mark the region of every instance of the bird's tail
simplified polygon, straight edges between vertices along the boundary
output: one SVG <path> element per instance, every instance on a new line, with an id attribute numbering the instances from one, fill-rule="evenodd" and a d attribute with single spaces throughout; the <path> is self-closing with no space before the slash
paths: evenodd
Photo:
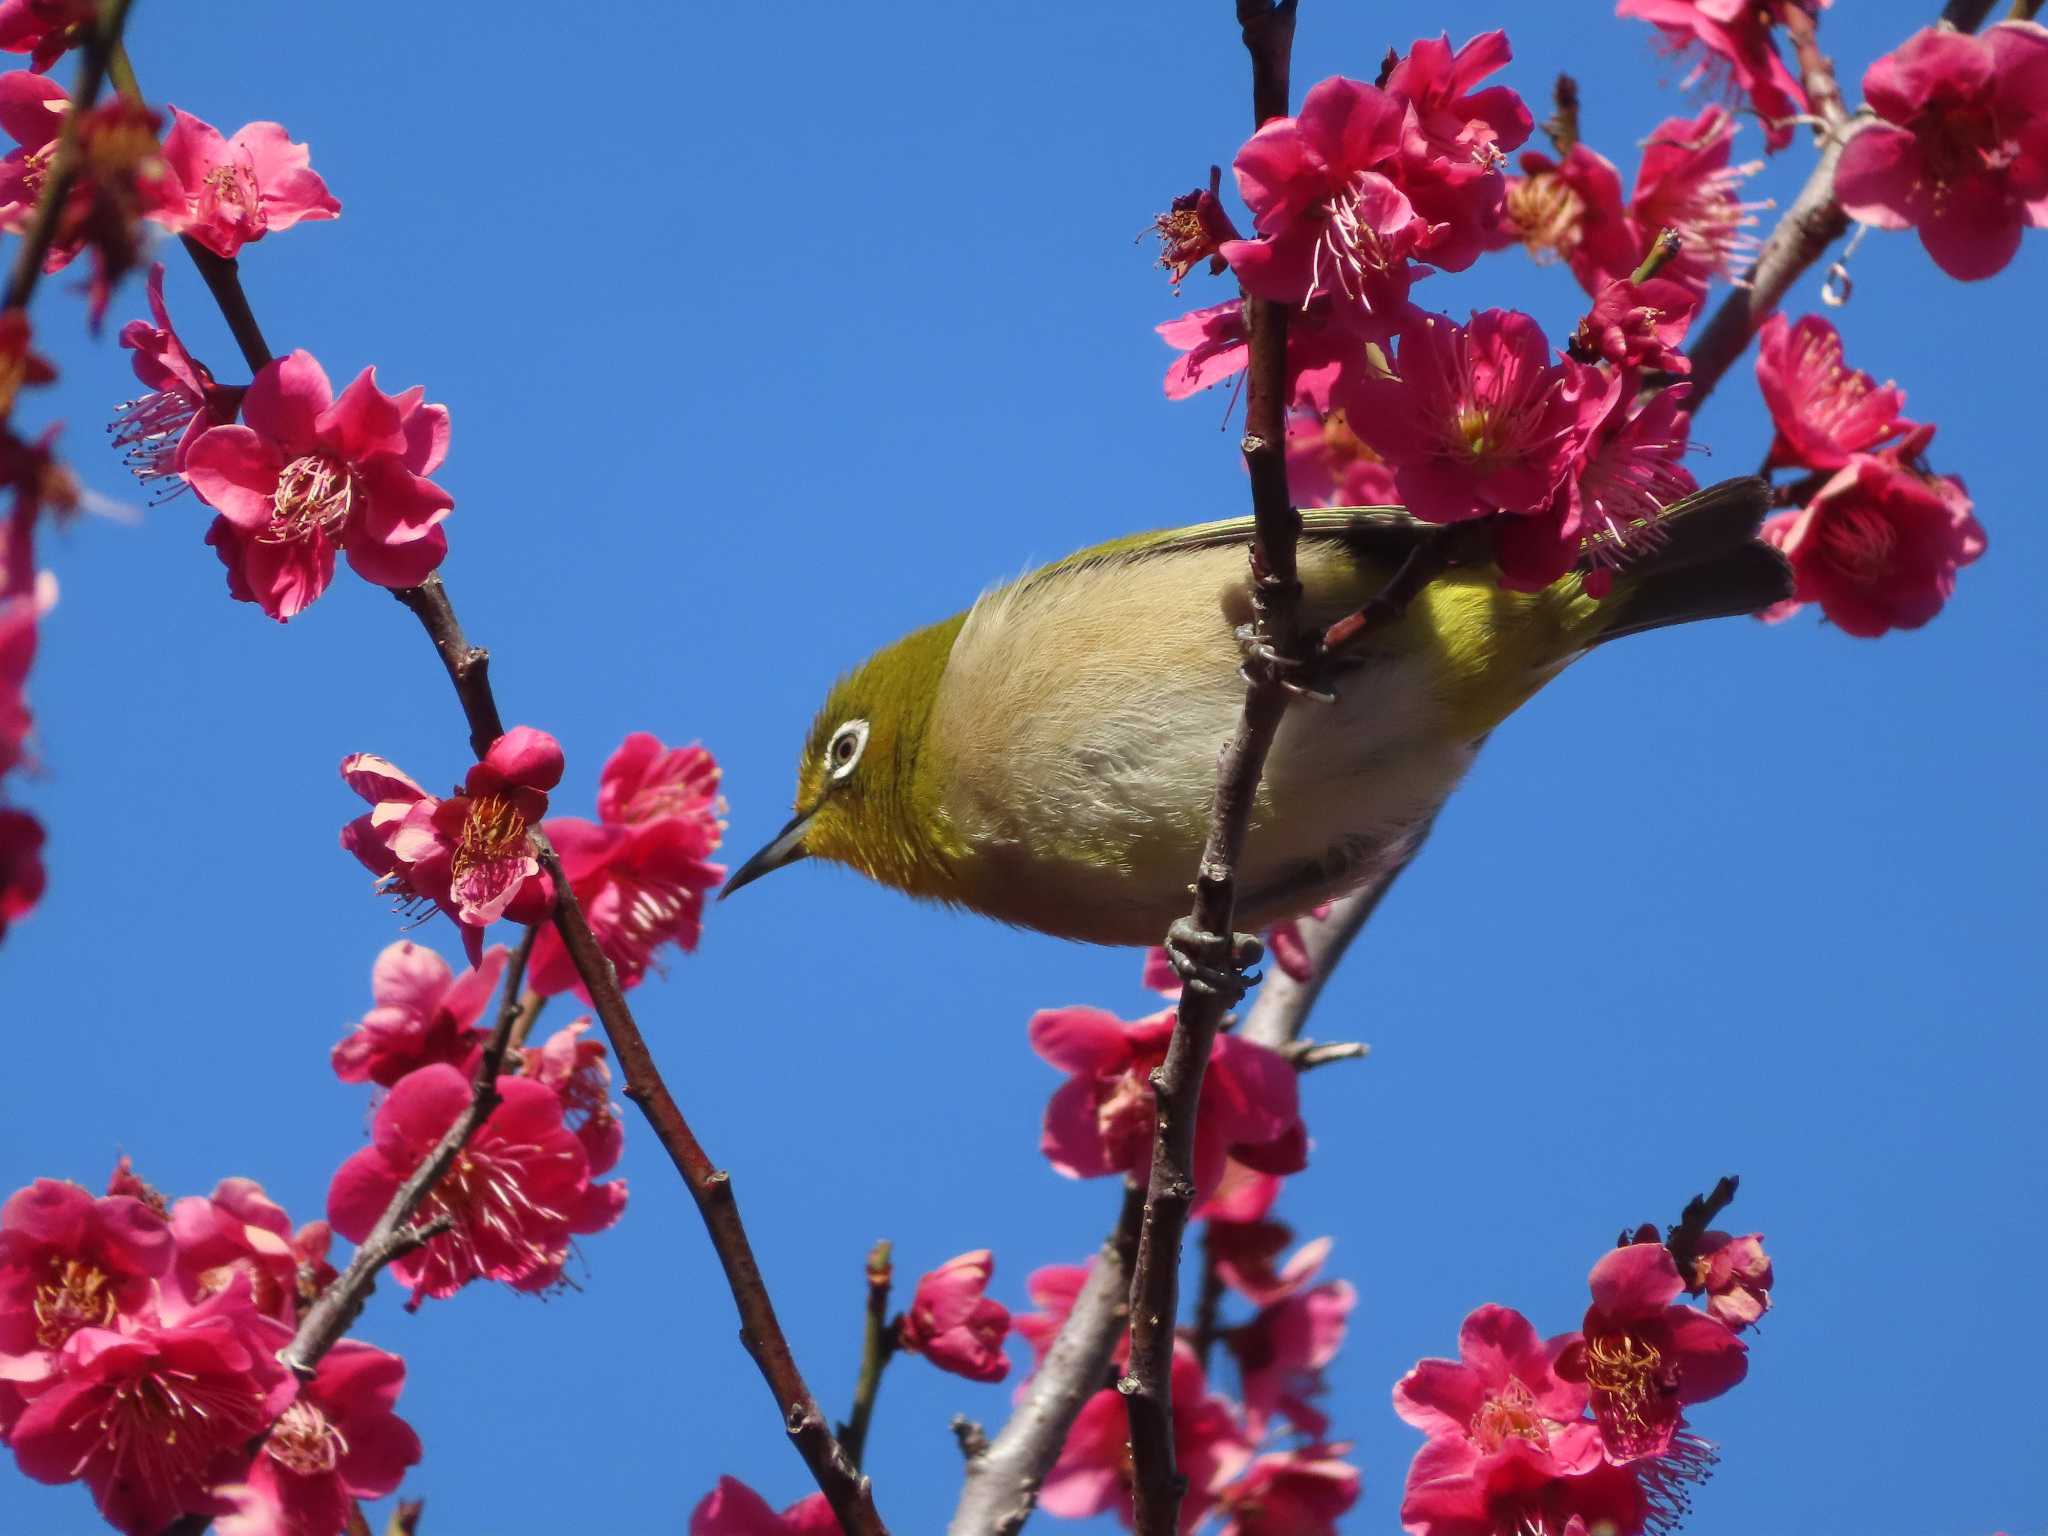
<path id="1" fill-rule="evenodd" d="M 1770 486 L 1762 479 L 1747 477 L 1725 481 L 1698 491 L 1667 508 L 1657 525 L 1662 538 L 1618 573 L 1612 596 L 1600 605 L 1598 643 L 1670 625 L 1757 612 L 1792 595 L 1793 577 L 1784 556 L 1756 536 L 1770 505 Z"/>

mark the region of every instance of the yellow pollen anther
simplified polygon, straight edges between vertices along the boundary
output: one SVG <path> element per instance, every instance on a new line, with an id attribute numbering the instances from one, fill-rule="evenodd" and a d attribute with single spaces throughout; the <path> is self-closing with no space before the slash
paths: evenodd
<path id="1" fill-rule="evenodd" d="M 1585 1380 L 1593 1395 L 1596 1416 L 1615 1430 L 1624 1444 L 1656 1436 L 1658 1425 L 1651 1409 L 1657 1394 L 1661 1353 L 1653 1346 L 1626 1333 L 1593 1337 L 1586 1342 Z"/>
<path id="2" fill-rule="evenodd" d="M 60 1260 L 53 1256 L 50 1262 L 52 1278 L 37 1288 L 31 1307 L 37 1326 L 37 1342 L 46 1349 L 58 1349 L 80 1328 L 111 1326 L 118 1310 L 110 1278 L 100 1269 L 78 1260 Z"/>
<path id="3" fill-rule="evenodd" d="M 338 544 L 354 497 L 354 480 L 346 465 L 325 454 L 310 454 L 291 461 L 281 470 L 273 498 L 273 519 L 260 537 L 266 542 L 285 543 L 320 532 Z"/>
<path id="4" fill-rule="evenodd" d="M 527 830 L 526 821 L 508 801 L 501 796 L 489 795 L 472 800 L 453 859 L 453 871 L 458 878 L 472 869 L 505 859 L 523 843 Z"/>

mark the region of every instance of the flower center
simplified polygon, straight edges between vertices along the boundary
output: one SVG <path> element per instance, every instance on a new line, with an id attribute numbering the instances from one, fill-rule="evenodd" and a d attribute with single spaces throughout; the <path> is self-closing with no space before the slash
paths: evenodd
<path id="1" fill-rule="evenodd" d="M 311 1403 L 302 1399 L 291 1404 L 274 1425 L 265 1443 L 265 1449 L 271 1458 L 290 1471 L 305 1476 L 321 1475 L 333 1472 L 348 1449 L 345 1439 Z"/>
<path id="2" fill-rule="evenodd" d="M 274 495 L 273 519 L 261 537 L 265 542 L 283 543 L 322 535 L 339 546 L 352 505 L 355 489 L 354 480 L 345 463 L 329 455 L 315 453 L 296 458 L 282 469 Z"/>
<path id="3" fill-rule="evenodd" d="M 1508 220 L 1531 256 L 1541 261 L 1570 255 L 1581 240 L 1585 202 L 1561 176 L 1546 171 L 1510 182 L 1505 205 Z"/>
<path id="4" fill-rule="evenodd" d="M 252 239 L 267 231 L 267 216 L 262 206 L 260 191 L 252 169 L 245 165 L 216 165 L 204 175 L 202 197 L 213 201 L 215 211 L 225 212 L 228 217 L 249 227 Z"/>
<path id="5" fill-rule="evenodd" d="M 458 843 L 453 855 L 453 873 L 458 879 L 476 869 L 493 867 L 523 851 L 527 830 L 525 818 L 502 796 L 487 795 L 471 800 Z"/>
<path id="6" fill-rule="evenodd" d="M 1107 1094 L 1097 1102 L 1098 1132 L 1118 1163 L 1137 1156 L 1137 1149 L 1149 1143 L 1152 1136 L 1155 1117 L 1155 1092 L 1140 1071 L 1132 1069 L 1115 1080 Z"/>
<path id="7" fill-rule="evenodd" d="M 136 1376 L 117 1385 L 110 1391 L 97 1421 L 102 1441 L 125 1476 L 162 1496 L 181 1497 L 199 1488 L 223 1447 L 243 1442 L 260 1428 L 260 1414 L 247 1388 L 206 1381 L 168 1367 L 157 1373 Z"/>
<path id="8" fill-rule="evenodd" d="M 1322 288 L 1326 258 L 1335 287 L 1347 298 L 1372 310 L 1372 297 L 1366 285 L 1369 276 L 1385 273 L 1395 261 L 1373 220 L 1369 197 L 1377 178 L 1368 172 L 1359 172 L 1347 188 L 1334 196 L 1325 206 L 1326 217 L 1313 254 L 1309 298 L 1313 298 Z"/>
<path id="9" fill-rule="evenodd" d="M 58 1350 L 79 1328 L 104 1327 L 112 1325 L 118 1310 L 110 1276 L 96 1267 L 79 1260 L 60 1260 L 53 1255 L 50 1261 L 51 1278 L 37 1289 L 32 1304 L 37 1341 L 45 1349 Z"/>
<path id="10" fill-rule="evenodd" d="M 1673 1417 L 1661 1375 L 1662 1355 L 1654 1346 L 1629 1334 L 1608 1334 L 1587 1340 L 1585 1375 L 1591 1394 L 1595 1416 L 1614 1455 L 1625 1460 L 1662 1450 Z"/>
<path id="11" fill-rule="evenodd" d="M 1548 1446 L 1549 1434 L 1532 1393 L 1518 1378 L 1511 1377 L 1499 1392 L 1488 1397 L 1474 1416 L 1469 1429 L 1470 1438 L 1488 1453 L 1497 1452 L 1509 1438 L 1523 1439 L 1540 1449 Z"/>
<path id="12" fill-rule="evenodd" d="M 1831 562 L 1851 578 L 1863 583 L 1876 584 L 1889 572 L 1897 543 L 1897 533 L 1892 523 L 1880 513 L 1870 508 L 1849 506 L 1834 509 L 1821 521 L 1821 538 Z"/>

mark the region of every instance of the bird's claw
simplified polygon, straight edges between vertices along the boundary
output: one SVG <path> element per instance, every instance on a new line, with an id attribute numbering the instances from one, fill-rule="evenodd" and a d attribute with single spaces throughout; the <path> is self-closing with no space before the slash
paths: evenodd
<path id="1" fill-rule="evenodd" d="M 1260 977 L 1249 969 L 1263 959 L 1264 947 L 1256 937 L 1248 934 L 1220 935 L 1202 930 L 1190 917 L 1175 921 L 1168 933 L 1164 946 L 1171 964 L 1186 988 L 1225 998 L 1226 1004 L 1234 1005 Z"/>
<path id="2" fill-rule="evenodd" d="M 1255 669 L 1291 695 L 1324 704 L 1335 704 L 1336 698 L 1321 675 L 1323 658 L 1318 654 L 1305 658 L 1282 655 L 1254 624 L 1236 626 L 1234 633 L 1244 657 L 1239 670 L 1240 676 L 1248 685 L 1255 681 Z"/>

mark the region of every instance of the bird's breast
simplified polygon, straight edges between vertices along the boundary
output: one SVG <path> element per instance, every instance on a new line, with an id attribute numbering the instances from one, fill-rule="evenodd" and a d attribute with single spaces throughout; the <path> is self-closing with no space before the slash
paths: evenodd
<path id="1" fill-rule="evenodd" d="M 955 844 L 972 850 L 954 872 L 955 900 L 1004 920 L 1077 939 L 1124 944 L 1154 943 L 1189 906 L 1188 888 L 1206 835 L 1219 751 L 1235 728 L 1244 703 L 1234 619 L 1244 611 L 1244 550 L 1225 546 L 1101 564 L 992 592 L 972 610 L 953 647 L 932 719 L 939 811 Z M 1395 855 L 1456 783 L 1472 753 L 1451 729 L 1432 657 L 1426 649 L 1373 658 L 1343 681 L 1336 705 L 1290 708 L 1269 756 L 1240 873 L 1243 923 L 1265 925 L 1360 884 Z M 1305 546 L 1305 561 L 1346 559 L 1334 546 Z"/>

